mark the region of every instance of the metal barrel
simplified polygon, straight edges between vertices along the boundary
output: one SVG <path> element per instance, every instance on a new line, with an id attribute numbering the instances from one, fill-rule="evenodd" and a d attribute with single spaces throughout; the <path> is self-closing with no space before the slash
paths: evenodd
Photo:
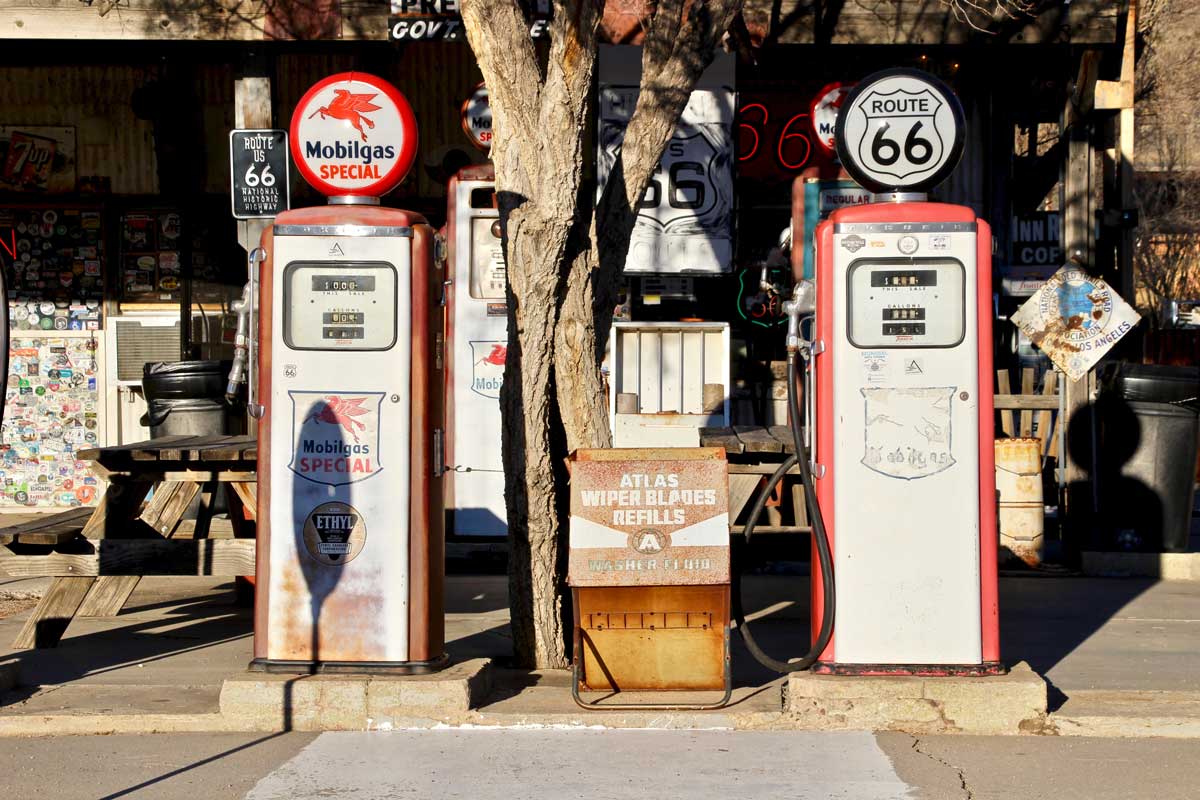
<path id="1" fill-rule="evenodd" d="M 1041 440 L 1037 438 L 1011 438 L 995 440 L 996 485 L 999 496 L 999 540 L 1002 560 L 1019 560 L 1030 566 L 1038 566 L 1042 559 L 1044 543 L 1044 509 L 1041 456 Z"/>

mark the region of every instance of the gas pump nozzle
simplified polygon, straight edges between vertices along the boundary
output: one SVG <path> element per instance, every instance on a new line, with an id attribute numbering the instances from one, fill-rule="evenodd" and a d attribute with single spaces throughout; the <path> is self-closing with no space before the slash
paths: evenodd
<path id="1" fill-rule="evenodd" d="M 234 356 L 228 377 L 226 392 L 226 400 L 232 404 L 236 399 L 240 384 L 246 382 L 248 355 L 249 306 L 251 301 L 251 287 L 249 281 L 244 286 L 241 298 L 230 305 L 231 310 L 237 315 L 237 322 L 234 349 Z"/>
<path id="2" fill-rule="evenodd" d="M 811 315 L 815 309 L 815 282 L 803 278 L 794 285 L 792 299 L 784 302 L 783 309 L 788 318 L 786 338 L 786 346 L 789 353 L 795 353 L 804 347 L 805 343 L 800 334 L 800 325 L 801 317 Z"/>
<path id="3" fill-rule="evenodd" d="M 802 369 L 801 358 L 807 361 L 813 353 L 813 343 L 803 338 L 800 331 L 801 319 L 815 313 L 815 282 L 804 278 L 794 284 L 792 298 L 782 305 L 788 319 L 786 339 L 787 354 L 787 384 L 789 419 L 795 452 L 783 461 L 759 491 L 752 504 L 743 532 L 745 539 L 749 541 L 769 498 L 785 475 L 794 467 L 799 470 L 812 525 L 812 540 L 822 580 L 822 599 L 824 611 L 820 628 L 808 653 L 801 658 L 785 662 L 773 659 L 761 649 L 750 632 L 743 610 L 739 591 L 734 594 L 734 616 L 747 648 L 759 662 L 770 669 L 783 673 L 807 669 L 813 665 L 830 641 L 836 599 L 833 576 L 833 560 L 822 512 L 817 497 L 809 451 L 804 440 L 797 386 Z"/>
<path id="4" fill-rule="evenodd" d="M 252 372 L 252 362 L 255 357 L 253 344 L 256 332 L 254 325 L 254 314 L 257 289 L 257 265 L 266 258 L 266 252 L 261 248 L 253 248 L 248 255 L 248 280 L 243 289 L 242 297 L 231 304 L 231 309 L 237 314 L 237 325 L 234 348 L 235 353 L 227 381 L 226 398 L 230 403 L 235 402 L 240 384 L 247 382 L 247 374 Z M 249 383 L 247 409 L 251 417 L 260 418 L 263 412 L 261 405 L 255 403 L 253 377 Z"/>

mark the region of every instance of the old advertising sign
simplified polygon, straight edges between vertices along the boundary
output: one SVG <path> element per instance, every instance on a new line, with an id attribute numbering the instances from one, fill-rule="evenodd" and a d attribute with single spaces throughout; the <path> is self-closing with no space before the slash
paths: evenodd
<path id="1" fill-rule="evenodd" d="M 393 41 L 466 41 L 466 33 L 460 11 L 462 0 L 390 0 L 390 12 L 388 20 L 389 39 Z M 548 37 L 551 12 L 549 0 L 536 0 L 523 6 L 530 36 L 534 38 Z"/>
<path id="2" fill-rule="evenodd" d="M 1002 287 L 1006 295 L 1027 297 L 1033 295 L 1049 277 L 1057 270 L 1063 259 L 1061 244 L 1061 213 L 1057 211 L 1036 211 L 1012 217 L 1008 264 L 1001 267 Z"/>
<path id="3" fill-rule="evenodd" d="M 231 196 L 233 216 L 238 219 L 270 218 L 290 208 L 287 132 L 282 130 L 264 129 L 246 129 L 230 131 Z"/>
<path id="4" fill-rule="evenodd" d="M 939 80 L 921 71 L 909 69 L 890 69 L 873 74 L 859 83 L 844 100 L 836 124 L 836 148 L 846 170 L 860 184 L 875 191 L 925 191 L 945 179 L 956 166 L 961 156 L 965 134 L 962 107 L 953 92 Z"/>
<path id="5" fill-rule="evenodd" d="M 680 450 L 680 460 L 638 459 L 639 451 L 580 451 L 572 462 L 569 579 L 571 586 L 691 585 L 727 583 L 730 578 L 727 463 L 717 456 L 721 450 Z M 603 459 L 622 454 L 628 460 L 589 460 L 589 454 L 603 454 Z M 688 453 L 707 457 L 686 459 Z"/>
<path id="6" fill-rule="evenodd" d="M 463 130 L 471 141 L 474 146 L 484 152 L 488 152 L 491 146 L 492 136 L 492 116 L 488 90 L 481 82 L 463 104 L 461 112 Z"/>
<path id="7" fill-rule="evenodd" d="M 817 144 L 830 155 L 836 151 L 836 123 L 839 112 L 853 86 L 835 82 L 825 86 L 816 94 L 811 105 L 810 116 Z"/>
<path id="8" fill-rule="evenodd" d="M 310 88 L 297 105 L 290 126 L 291 149 L 299 171 L 308 183 L 327 196 L 358 196 L 379 197 L 393 189 L 407 174 L 416 157 L 418 133 L 414 114 L 406 98 L 391 84 L 375 76 L 359 72 L 346 72 L 327 77 Z"/>
<path id="9" fill-rule="evenodd" d="M 74 127 L 27 126 L 12 127 L 0 125 L 0 190 L 22 192 L 51 193 L 74 192 L 76 188 L 76 131 Z"/>
<path id="10" fill-rule="evenodd" d="M 339 502 L 327 502 L 316 507 L 306 518 L 303 527 L 303 540 L 306 551 L 317 562 L 327 566 L 339 566 L 352 560 L 361 553 L 366 541 L 366 528 L 361 514 L 355 507 Z"/>
<path id="11" fill-rule="evenodd" d="M 313 482 L 333 486 L 339 486 L 367 479 L 381 471 L 379 429 L 380 407 L 384 396 L 382 392 L 339 393 L 306 391 L 289 391 L 293 406 L 293 451 L 289 468 L 299 476 Z"/>
<path id="12" fill-rule="evenodd" d="M 1012 322 L 1072 380 L 1080 380 L 1140 319 L 1139 314 L 1102 280 L 1077 267 L 1067 266 L 1057 271 L 1012 317 Z"/>
<path id="13" fill-rule="evenodd" d="M 733 258 L 734 56 L 722 53 L 702 75 L 690 97 L 638 207 L 637 219 L 631 238 L 624 271 L 638 273 L 722 273 L 731 271 Z M 641 57 L 638 48 L 607 46 L 601 48 L 597 164 L 601 192 L 619 157 L 625 131 L 637 103 L 640 81 Z"/>

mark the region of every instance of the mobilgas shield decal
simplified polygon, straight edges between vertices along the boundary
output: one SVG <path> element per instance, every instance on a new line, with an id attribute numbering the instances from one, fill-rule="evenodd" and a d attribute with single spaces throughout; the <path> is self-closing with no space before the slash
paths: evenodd
<path id="1" fill-rule="evenodd" d="M 382 471 L 380 448 L 380 409 L 385 392 L 351 392 L 289 391 L 293 415 L 293 450 L 289 468 L 300 477 L 313 482 L 331 486 L 340 486 L 364 480 Z"/>
<path id="2" fill-rule="evenodd" d="M 469 341 L 472 352 L 472 375 L 471 390 L 485 397 L 495 399 L 499 398 L 505 370 L 507 353 L 507 342 L 493 341 Z"/>

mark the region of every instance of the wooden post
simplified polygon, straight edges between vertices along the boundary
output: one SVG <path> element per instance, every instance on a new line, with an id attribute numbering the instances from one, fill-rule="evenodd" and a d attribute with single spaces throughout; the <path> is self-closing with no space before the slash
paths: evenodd
<path id="1" fill-rule="evenodd" d="M 1094 51 L 1082 53 L 1077 81 L 1064 109 L 1062 128 L 1067 140 L 1067 158 L 1064 171 L 1062 200 L 1064 249 L 1070 261 L 1084 268 L 1092 267 L 1092 244 L 1091 232 L 1093 216 L 1092 173 L 1094 150 L 1087 114 L 1094 108 L 1096 76 L 1099 64 L 1099 54 Z M 1090 414 L 1083 413 L 1090 405 L 1094 374 L 1090 372 L 1081 379 L 1064 381 L 1064 418 L 1060 435 L 1066 437 L 1065 494 L 1060 500 L 1063 516 L 1064 555 L 1071 561 L 1076 560 L 1088 534 L 1094 508 L 1092 489 L 1094 454 L 1092 447 L 1071 449 L 1071 442 L 1089 441 L 1092 422 Z M 1088 425 L 1088 431 L 1079 430 L 1072 436 L 1072 427 Z"/>
<path id="2" fill-rule="evenodd" d="M 1118 153 L 1117 190 L 1123 212 L 1132 212 L 1136 206 L 1135 193 L 1135 129 L 1134 90 L 1135 76 L 1137 0 L 1130 0 L 1128 9 L 1120 79 L 1121 93 L 1121 105 L 1118 124 Z M 1134 263 L 1134 228 L 1127 224 L 1123 224 L 1118 245 L 1117 262 L 1121 294 L 1130 303 L 1136 303 L 1136 281 Z"/>
<path id="3" fill-rule="evenodd" d="M 1137 208 L 1134 193 L 1135 167 L 1135 129 L 1134 122 L 1137 0 L 1129 0 L 1124 23 L 1124 34 L 1120 76 L 1118 81 L 1096 81 L 1094 89 L 1094 108 L 1118 111 L 1113 123 L 1113 146 L 1109 153 L 1112 187 L 1106 186 L 1105 204 L 1113 212 L 1121 215 L 1120 228 L 1116 243 L 1115 279 L 1111 282 L 1125 299 L 1131 303 L 1135 301 L 1136 286 L 1133 257 L 1134 231 L 1124 216 Z M 1113 191 L 1111 198 L 1107 191 L 1110 187 Z"/>
<path id="4" fill-rule="evenodd" d="M 247 128 L 271 129 L 273 122 L 271 95 L 271 79 L 266 73 L 263 56 L 255 54 L 250 54 L 242 77 L 235 80 L 235 127 L 240 129 Z M 266 227 L 273 223 L 273 219 L 238 220 L 238 240 L 247 255 L 257 246 Z M 257 381 L 257 364 L 252 362 L 247 365 L 246 377 L 251 386 Z M 253 435 L 257 434 L 257 420 L 247 414 L 247 433 Z M 258 331 L 249 331 L 250 338 L 257 340 Z M 252 297 L 251 302 L 258 308 L 258 297 Z M 253 317 L 258 320 L 258 312 Z M 258 353 L 258 346 L 253 351 Z"/>
<path id="5" fill-rule="evenodd" d="M 235 80 L 235 128 L 272 128 L 271 80 L 268 76 L 245 76 Z M 239 243 L 248 252 L 258 244 L 262 232 L 272 220 L 270 219 L 238 220 Z"/>

